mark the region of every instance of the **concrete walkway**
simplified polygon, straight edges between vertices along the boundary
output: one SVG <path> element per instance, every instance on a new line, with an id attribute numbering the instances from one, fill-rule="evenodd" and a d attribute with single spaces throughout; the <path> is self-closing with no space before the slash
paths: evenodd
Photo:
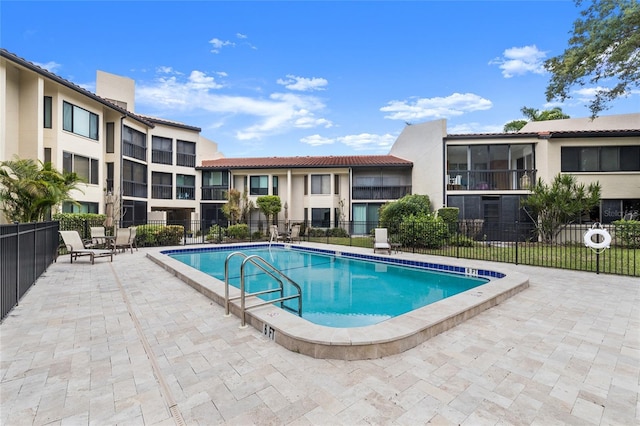
<path id="1" fill-rule="evenodd" d="M 99 258 L 93 266 L 85 259 L 71 265 L 66 255 L 53 264 L 0 326 L 0 425 L 203 425 L 218 424 L 415 425 L 428 423 L 449 425 L 556 425 L 625 425 L 640 424 L 640 279 L 510 265 L 530 277 L 530 289 L 403 354 L 374 360 L 344 361 L 315 359 L 285 350 L 252 328 L 240 329 L 238 317 L 224 318 L 224 310 L 146 258 L 144 249 L 134 253 L 117 254 L 113 262 Z"/>

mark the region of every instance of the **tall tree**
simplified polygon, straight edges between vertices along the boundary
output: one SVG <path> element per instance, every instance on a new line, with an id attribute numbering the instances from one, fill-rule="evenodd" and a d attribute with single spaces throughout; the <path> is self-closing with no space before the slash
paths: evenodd
<path id="1" fill-rule="evenodd" d="M 528 107 L 521 107 L 521 112 L 528 120 L 516 120 L 506 123 L 504 127 L 504 132 L 516 132 L 520 130 L 530 121 L 544 121 L 570 118 L 570 116 L 564 113 L 561 108 L 555 107 L 549 110 L 543 110 L 541 111 L 537 109 Z"/>
<path id="2" fill-rule="evenodd" d="M 10 221 L 27 222 L 44 220 L 53 207 L 65 201 L 73 201 L 70 195 L 70 191 L 79 189 L 78 185 L 81 181 L 77 174 L 65 172 L 61 173 L 53 168 L 51 163 L 37 162 L 31 159 L 18 159 L 0 162 L 0 200 L 5 217 Z"/>
<path id="3" fill-rule="evenodd" d="M 580 13 L 581 17 L 574 22 L 573 32 L 568 42 L 569 46 L 561 55 L 548 59 L 545 63 L 545 68 L 553 74 L 546 90 L 547 101 L 555 99 L 563 101 L 571 97 L 570 89 L 575 86 L 593 85 L 595 90 L 595 98 L 588 104 L 593 118 L 602 111 L 608 108 L 608 104 L 615 99 L 628 93 L 629 89 L 640 86 L 640 6 L 637 0 L 592 0 L 591 5 Z M 614 83 L 613 87 L 600 87 L 610 82 Z M 582 0 L 575 0 L 578 7 L 582 4 Z"/>
<path id="4" fill-rule="evenodd" d="M 259 209 L 266 217 L 268 223 L 270 223 L 270 219 L 275 217 L 282 209 L 281 201 L 279 196 L 275 195 L 265 195 L 257 198 L 256 200 L 256 204 Z"/>
<path id="5" fill-rule="evenodd" d="M 240 219 L 242 215 L 241 200 L 241 195 L 240 191 L 234 188 L 231 188 L 226 195 L 228 202 L 222 206 L 222 211 L 223 213 L 231 223 L 231 225 L 235 225 Z"/>
<path id="6" fill-rule="evenodd" d="M 583 214 L 587 213 L 592 209 L 597 206 L 600 200 L 601 188 L 598 182 L 587 185 L 577 183 L 576 176 L 558 174 L 549 186 L 540 179 L 534 186 L 530 195 L 522 201 L 522 205 L 535 222 L 540 235 L 545 242 L 552 242 L 563 226 L 571 222 Z"/>

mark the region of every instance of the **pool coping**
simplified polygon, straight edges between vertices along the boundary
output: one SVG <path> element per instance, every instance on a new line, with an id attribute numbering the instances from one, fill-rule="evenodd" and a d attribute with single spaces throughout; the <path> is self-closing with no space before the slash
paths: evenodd
<path id="1" fill-rule="evenodd" d="M 440 270 L 459 267 L 477 274 L 477 271 L 493 273 L 493 278 L 485 284 L 374 325 L 350 328 L 336 328 L 315 324 L 273 305 L 258 307 L 246 312 L 246 322 L 288 350 L 317 358 L 349 360 L 373 359 L 400 353 L 412 348 L 517 294 L 529 286 L 529 280 L 527 276 L 511 269 L 510 265 L 494 264 L 488 270 L 487 262 L 405 253 L 388 255 L 371 253 L 371 249 L 306 243 L 290 245 L 280 243 L 276 246 L 292 247 L 353 254 L 357 257 L 397 264 L 397 259 L 403 259 L 409 262 L 424 262 L 444 266 Z M 221 306 L 225 304 L 225 287 L 224 282 L 172 258 L 162 252 L 175 251 L 201 251 L 213 245 L 188 246 L 170 247 L 150 250 L 147 254 L 148 258 Z M 256 246 L 256 244 L 215 245 L 220 248 Z M 231 312 L 239 318 L 240 310 L 238 303 L 231 303 Z M 228 291 L 231 297 L 239 295 L 239 290 L 231 286 Z"/>

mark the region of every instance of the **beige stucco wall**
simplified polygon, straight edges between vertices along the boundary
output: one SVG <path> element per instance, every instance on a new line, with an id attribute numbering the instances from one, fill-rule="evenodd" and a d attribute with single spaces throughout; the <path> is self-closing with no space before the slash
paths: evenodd
<path id="1" fill-rule="evenodd" d="M 446 135 L 446 120 L 442 119 L 419 124 L 407 125 L 403 130 L 390 150 L 389 154 L 412 161 L 414 165 L 412 173 L 412 194 L 427 194 L 434 209 L 441 207 L 444 200 L 444 143 L 443 139 Z"/>
<path id="2" fill-rule="evenodd" d="M 599 182 L 602 188 L 601 199 L 615 199 L 620 198 L 629 199 L 640 198 L 640 172 L 600 172 L 596 173 L 582 172 L 571 172 L 576 178 L 578 182 L 586 184 Z M 538 164 L 545 166 L 545 173 L 543 179 L 547 182 L 551 182 L 557 174 L 561 172 L 561 148 L 569 146 L 589 147 L 608 146 L 640 145 L 640 137 L 630 137 L 626 138 L 598 138 L 552 139 L 547 143 L 539 145 L 547 148 L 546 156 L 538 158 Z"/>
<path id="3" fill-rule="evenodd" d="M 98 70 L 96 74 L 96 94 L 101 97 L 122 102 L 119 106 L 124 108 L 126 106 L 127 111 L 135 112 L 135 81 L 129 78 L 113 74 Z"/>

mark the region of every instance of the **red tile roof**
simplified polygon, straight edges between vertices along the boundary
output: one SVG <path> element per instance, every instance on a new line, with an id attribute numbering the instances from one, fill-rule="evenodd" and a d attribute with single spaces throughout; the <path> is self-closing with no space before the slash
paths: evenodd
<path id="1" fill-rule="evenodd" d="M 389 155 L 364 155 L 362 156 L 309 156 L 287 157 L 268 157 L 246 158 L 223 158 L 212 160 L 202 160 L 202 166 L 197 169 L 228 168 L 314 168 L 337 167 L 363 167 L 398 166 L 413 167 L 413 162 L 397 157 Z"/>

